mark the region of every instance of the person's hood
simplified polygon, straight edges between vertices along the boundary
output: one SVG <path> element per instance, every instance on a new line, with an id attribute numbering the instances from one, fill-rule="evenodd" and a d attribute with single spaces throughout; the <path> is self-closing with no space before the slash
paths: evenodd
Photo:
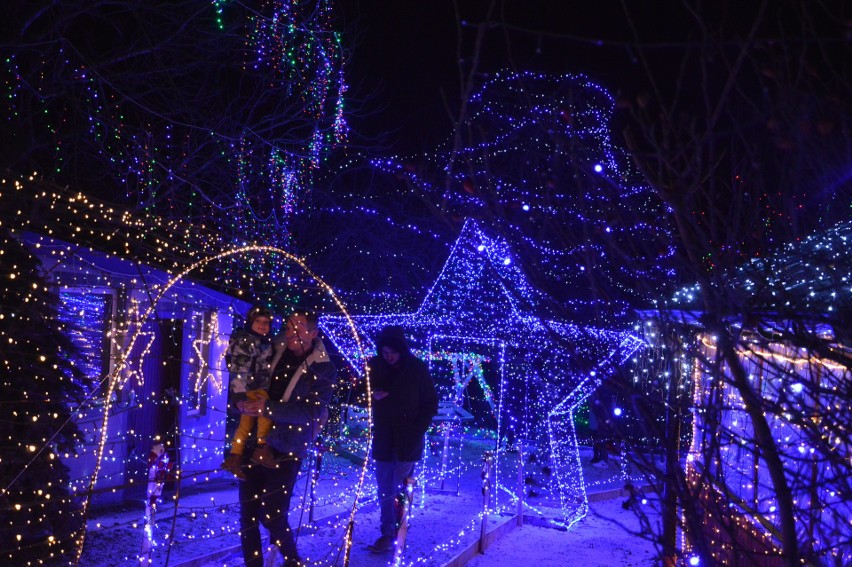
<path id="1" fill-rule="evenodd" d="M 409 345 L 406 340 L 403 326 L 393 325 L 384 327 L 379 333 L 375 340 L 378 354 L 381 355 L 381 351 L 382 347 L 386 346 L 398 352 L 406 357 L 411 354 Z"/>

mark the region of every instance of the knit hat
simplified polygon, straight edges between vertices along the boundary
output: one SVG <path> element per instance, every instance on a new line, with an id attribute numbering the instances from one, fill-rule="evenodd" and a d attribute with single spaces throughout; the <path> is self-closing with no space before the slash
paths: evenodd
<path id="1" fill-rule="evenodd" d="M 246 317 L 246 326 L 250 328 L 254 322 L 256 318 L 261 317 L 265 317 L 271 320 L 273 316 L 270 310 L 265 307 L 260 305 L 256 305 L 250 309 Z"/>
<path id="2" fill-rule="evenodd" d="M 377 336 L 375 341 L 377 346 L 377 350 L 380 351 L 382 347 L 386 346 L 402 354 L 407 354 L 410 352 L 408 344 L 405 338 L 404 330 L 402 326 L 394 325 L 383 327 Z"/>

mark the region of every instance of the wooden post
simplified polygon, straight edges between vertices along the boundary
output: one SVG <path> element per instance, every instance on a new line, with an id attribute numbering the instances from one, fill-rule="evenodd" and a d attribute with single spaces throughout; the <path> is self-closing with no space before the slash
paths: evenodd
<path id="1" fill-rule="evenodd" d="M 483 458 L 482 480 L 483 508 L 481 526 L 478 548 L 479 553 L 484 553 L 490 502 L 491 482 L 491 470 L 493 458 L 493 451 L 485 451 Z"/>
<path id="2" fill-rule="evenodd" d="M 354 519 L 350 517 L 344 537 L 344 543 L 345 547 L 343 567 L 349 567 L 351 558 L 351 549 L 353 540 L 354 524 Z"/>
<path id="3" fill-rule="evenodd" d="M 449 444 L 451 424 L 451 421 L 448 420 L 443 422 L 442 426 L 444 431 L 443 440 L 442 458 L 440 474 L 441 482 L 440 488 L 444 491 L 448 464 Z"/>
<path id="4" fill-rule="evenodd" d="M 400 523 L 396 538 L 395 545 L 393 564 L 395 566 L 401 565 L 402 555 L 404 551 L 414 491 L 416 480 L 412 477 L 406 477 L 404 484 L 404 489 L 400 497 L 402 509 Z"/>
<path id="5" fill-rule="evenodd" d="M 309 515 L 309 522 L 314 523 L 314 514 L 317 497 L 316 496 L 316 487 L 318 483 L 321 469 L 322 461 L 323 448 L 319 446 L 315 446 L 316 456 L 311 472 L 310 494 Z"/>
<path id="6" fill-rule="evenodd" d="M 518 453 L 518 479 L 517 502 L 517 527 L 523 526 L 524 502 L 525 490 L 523 442 L 519 440 L 517 445 Z"/>

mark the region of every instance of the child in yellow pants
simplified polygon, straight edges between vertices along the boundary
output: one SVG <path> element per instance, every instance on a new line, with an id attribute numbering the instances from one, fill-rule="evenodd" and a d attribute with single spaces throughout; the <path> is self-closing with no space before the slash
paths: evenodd
<path id="1" fill-rule="evenodd" d="M 230 389 L 233 394 L 242 395 L 249 400 L 267 400 L 271 373 L 272 347 L 270 335 L 272 315 L 269 310 L 261 306 L 256 306 L 249 311 L 246 322 L 246 327 L 234 333 L 231 338 L 226 356 L 228 368 L 232 375 L 230 382 Z M 258 447 L 252 455 L 252 461 L 265 466 L 274 466 L 272 453 L 265 441 L 272 427 L 272 420 L 265 417 L 242 414 L 232 442 L 230 453 L 220 468 L 230 471 L 242 481 L 246 478 L 242 470 L 245 445 L 256 422 Z"/>

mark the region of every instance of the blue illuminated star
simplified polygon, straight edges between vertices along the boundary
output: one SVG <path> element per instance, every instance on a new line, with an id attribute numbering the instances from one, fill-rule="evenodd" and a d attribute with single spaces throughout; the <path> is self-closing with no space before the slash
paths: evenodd
<path id="1" fill-rule="evenodd" d="M 549 447 L 554 481 L 560 496 L 566 523 L 572 524 L 585 515 L 587 503 L 574 424 L 574 412 L 597 387 L 604 377 L 645 343 L 628 333 L 583 326 L 547 318 L 543 299 L 525 278 L 505 241 L 488 236 L 475 220 L 467 220 L 442 270 L 415 312 L 353 316 L 364 344 L 373 345 L 372 340 L 385 325 L 399 325 L 404 327 L 414 350 L 426 359 L 446 358 L 446 352 L 471 353 L 489 358 L 493 366 L 492 388 L 496 391 L 498 440 L 510 442 L 524 440 Z M 371 352 L 361 354 L 344 316 L 325 316 L 320 320 L 324 331 L 359 374 Z M 436 374 L 433 369 L 433 376 L 439 389 L 452 381 L 452 377 Z"/>

